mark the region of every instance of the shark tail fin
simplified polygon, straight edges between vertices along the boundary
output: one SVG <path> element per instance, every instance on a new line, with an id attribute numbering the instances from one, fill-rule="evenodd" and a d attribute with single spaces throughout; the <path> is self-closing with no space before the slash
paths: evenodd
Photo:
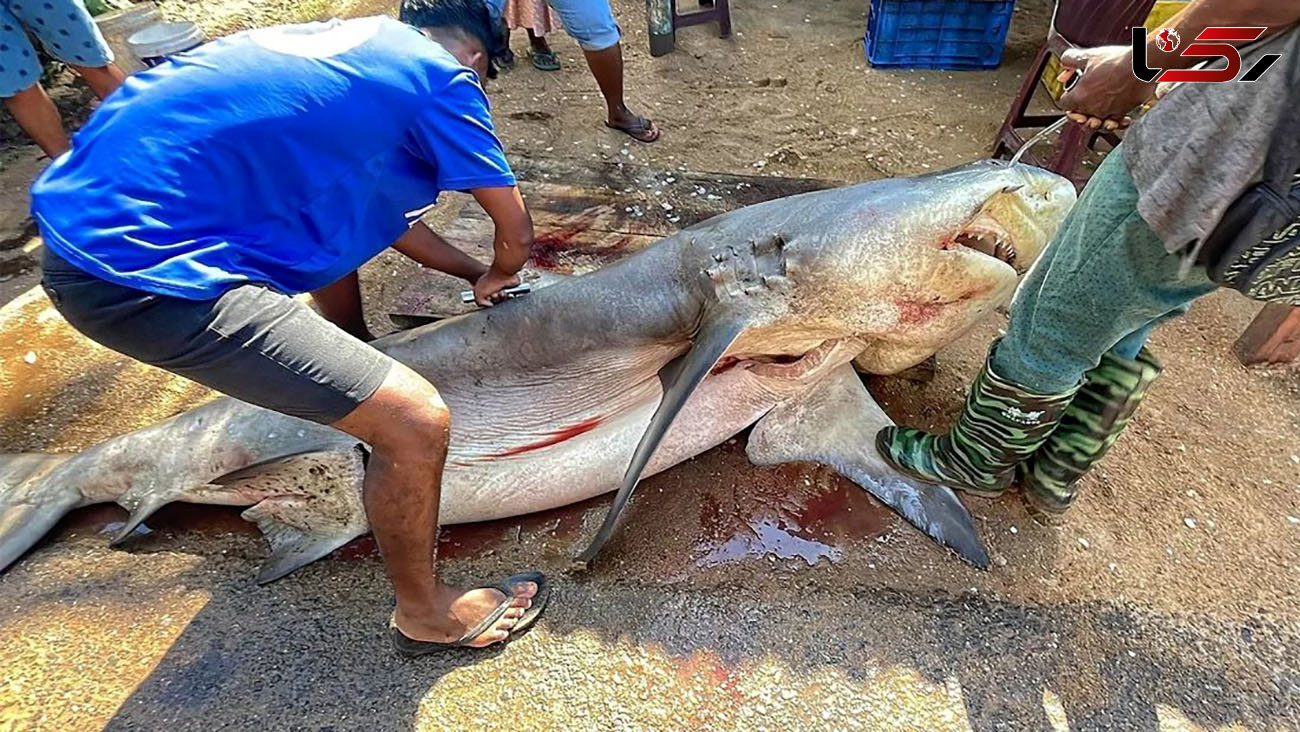
<path id="1" fill-rule="evenodd" d="M 72 456 L 27 453 L 23 454 L 0 455 L 0 572 L 5 569 L 24 554 L 68 512 L 82 503 L 83 498 L 75 482 L 68 476 L 62 476 L 52 471 Z"/>

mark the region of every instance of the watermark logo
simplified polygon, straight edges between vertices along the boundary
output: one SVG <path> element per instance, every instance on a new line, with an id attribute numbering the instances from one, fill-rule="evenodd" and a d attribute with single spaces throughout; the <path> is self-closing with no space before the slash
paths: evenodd
<path id="1" fill-rule="evenodd" d="M 1237 81 L 1250 83 L 1256 81 L 1280 58 L 1281 54 L 1265 54 L 1257 60 L 1238 78 L 1243 65 L 1240 53 L 1233 43 L 1255 41 L 1268 29 L 1264 27 L 1209 27 L 1202 31 L 1181 52 L 1178 56 L 1211 59 L 1224 59 L 1228 63 L 1222 68 L 1152 68 L 1148 66 L 1147 31 L 1142 27 L 1133 27 L 1132 32 L 1132 63 L 1134 76 L 1145 82 L 1180 83 L 1215 83 Z M 1163 52 L 1175 52 L 1179 47 L 1181 39 L 1173 28 L 1161 28 L 1155 39 L 1156 47 Z"/>
<path id="2" fill-rule="evenodd" d="M 1161 29 L 1156 38 L 1156 44 L 1159 49 L 1164 52 L 1171 52 L 1177 49 L 1181 41 L 1180 35 L 1172 28 L 1165 27 Z"/>

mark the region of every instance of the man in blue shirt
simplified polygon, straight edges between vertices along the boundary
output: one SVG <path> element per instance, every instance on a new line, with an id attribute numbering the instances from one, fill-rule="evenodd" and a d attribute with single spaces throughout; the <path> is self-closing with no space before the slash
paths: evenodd
<path id="1" fill-rule="evenodd" d="M 493 128 L 482 86 L 494 32 L 488 12 L 479 0 L 404 0 L 400 22 L 382 17 L 261 29 L 224 38 L 135 75 L 92 116 L 72 145 L 34 184 L 32 210 L 46 242 L 44 284 L 53 302 L 72 325 L 109 348 L 200 382 L 244 401 L 334 426 L 372 446 L 363 496 L 367 514 L 397 596 L 394 641 L 405 654 L 432 652 L 449 643 L 479 647 L 505 640 L 522 617 L 534 615 L 544 602 L 539 582 L 517 581 L 505 589 L 459 590 L 437 581 L 434 564 L 440 484 L 449 435 L 449 413 L 433 385 L 289 297 L 301 292 L 320 292 L 324 312 L 364 336 L 354 305 L 356 268 L 390 245 L 424 264 L 466 278 L 481 306 L 499 300 L 529 256 L 533 226 Z M 496 224 L 494 263 L 488 268 L 447 244 L 417 219 L 442 190 L 469 190 Z"/>

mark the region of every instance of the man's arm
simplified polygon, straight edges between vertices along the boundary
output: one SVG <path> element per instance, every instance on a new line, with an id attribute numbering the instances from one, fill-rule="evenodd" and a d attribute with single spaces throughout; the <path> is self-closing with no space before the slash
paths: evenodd
<path id="1" fill-rule="evenodd" d="M 1060 103 L 1072 120 L 1096 128 L 1113 129 L 1127 123 L 1127 116 L 1135 107 L 1153 97 L 1157 84 L 1140 81 L 1132 72 L 1132 48 L 1124 46 L 1108 46 L 1097 48 L 1068 50 L 1062 56 L 1062 81 L 1066 81 L 1080 71 L 1084 72 L 1076 85 L 1061 97 Z M 1167 23 L 1184 38 L 1192 39 L 1209 26 L 1266 26 L 1272 32 L 1300 21 L 1300 4 L 1294 0 L 1193 0 Z M 1163 68 L 1186 68 L 1201 62 L 1204 58 L 1167 54 L 1156 46 L 1157 31 L 1148 35 L 1148 58 L 1160 60 Z"/>
<path id="2" fill-rule="evenodd" d="M 495 226 L 494 245 L 494 260 L 488 271 L 475 282 L 474 291 L 476 302 L 482 306 L 489 306 L 502 299 L 501 290 L 519 283 L 518 273 L 530 257 L 534 235 L 531 217 L 516 186 L 479 188 L 471 190 L 472 195 L 493 221 Z"/>
<path id="3" fill-rule="evenodd" d="M 415 224 L 392 245 L 394 249 L 424 266 L 464 279 L 472 284 L 488 271 L 488 266 L 448 243 L 421 221 Z"/>

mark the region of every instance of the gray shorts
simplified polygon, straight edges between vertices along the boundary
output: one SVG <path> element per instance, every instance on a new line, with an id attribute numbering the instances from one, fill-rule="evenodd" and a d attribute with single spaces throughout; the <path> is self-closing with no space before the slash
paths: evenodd
<path id="1" fill-rule="evenodd" d="M 63 317 L 85 336 L 126 356 L 169 371 L 246 402 L 327 425 L 340 420 L 376 392 L 382 384 L 393 363 L 389 357 L 341 330 L 304 304 L 266 287 L 251 284 L 235 287 L 213 300 L 189 300 L 155 294 L 110 283 L 77 269 L 46 247 L 43 264 L 43 287 Z"/>

